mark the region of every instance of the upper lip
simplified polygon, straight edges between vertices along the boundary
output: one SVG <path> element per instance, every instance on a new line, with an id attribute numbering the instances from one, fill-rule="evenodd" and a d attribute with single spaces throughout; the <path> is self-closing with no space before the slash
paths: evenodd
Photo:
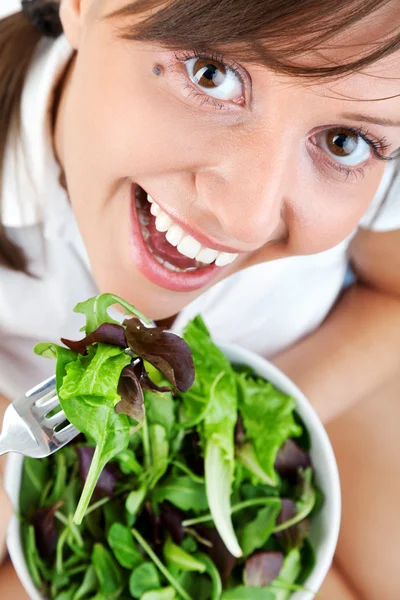
<path id="1" fill-rule="evenodd" d="M 170 217 L 172 221 L 181 227 L 185 232 L 185 233 L 190 235 L 203 245 L 208 248 L 223 252 L 234 254 L 245 254 L 255 250 L 254 249 L 248 250 L 239 249 L 228 246 L 207 236 L 202 232 L 182 220 L 168 209 L 163 207 L 159 202 L 156 197 L 146 191 L 152 198 L 160 208 L 164 212 Z"/>

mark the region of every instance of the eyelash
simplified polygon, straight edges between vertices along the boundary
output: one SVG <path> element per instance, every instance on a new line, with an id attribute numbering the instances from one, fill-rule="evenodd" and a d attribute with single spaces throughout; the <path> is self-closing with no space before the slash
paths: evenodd
<path id="1" fill-rule="evenodd" d="M 222 64 L 234 73 L 239 79 L 246 93 L 248 86 L 243 70 L 235 63 L 226 58 L 221 52 L 215 51 L 208 52 L 195 49 L 189 51 L 183 51 L 179 53 L 175 53 L 175 58 L 178 62 L 183 63 L 193 58 L 216 61 Z M 208 104 L 220 110 L 225 110 L 232 108 L 232 104 L 217 99 L 201 92 L 192 82 L 186 81 L 185 89 L 189 92 L 190 96 L 200 101 L 200 105 Z"/>
<path id="2" fill-rule="evenodd" d="M 388 149 L 392 146 L 387 142 L 385 137 L 379 138 L 374 137 L 369 131 L 361 127 L 352 127 L 347 126 L 339 128 L 361 138 L 369 145 L 376 160 L 387 162 L 393 160 L 398 157 L 393 156 L 389 156 L 382 154 Z M 364 178 L 365 173 L 365 169 L 372 164 L 368 162 L 361 166 L 352 167 L 350 166 L 344 165 L 333 160 L 334 164 L 334 168 L 340 172 L 346 174 L 346 180 L 351 176 Z"/>
<path id="3" fill-rule="evenodd" d="M 225 58 L 223 54 L 217 51 L 206 52 L 195 49 L 190 51 L 183 51 L 179 53 L 175 53 L 175 58 L 178 62 L 183 63 L 194 58 L 214 61 L 219 62 L 232 71 L 239 78 L 246 94 L 248 87 L 248 83 L 247 79 L 244 75 L 243 70 L 238 67 L 236 63 Z M 376 160 L 387 162 L 396 159 L 398 156 L 387 156 L 383 153 L 390 148 L 391 144 L 387 143 L 385 137 L 379 138 L 374 137 L 369 131 L 361 127 L 352 127 L 346 126 L 342 129 L 361 138 L 369 145 Z M 207 104 L 220 110 L 228 110 L 232 105 L 226 102 L 221 101 L 200 91 L 193 83 L 186 80 L 185 87 L 191 97 L 199 101 L 201 106 Z M 365 173 L 365 169 L 369 163 L 359 167 L 351 167 L 335 162 L 334 168 L 346 175 L 346 179 L 351 176 L 357 177 L 364 177 Z"/>

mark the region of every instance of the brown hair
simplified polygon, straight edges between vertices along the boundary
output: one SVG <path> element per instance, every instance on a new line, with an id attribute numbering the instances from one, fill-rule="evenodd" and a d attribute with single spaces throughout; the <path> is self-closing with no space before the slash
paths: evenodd
<path id="1" fill-rule="evenodd" d="M 373 40 L 365 47 L 354 47 L 355 58 L 343 64 L 334 63 L 306 66 L 298 62 L 298 57 L 311 50 L 327 48 L 332 39 L 363 19 L 390 5 L 396 6 L 395 0 L 295 0 L 196 0 L 136 0 L 109 15 L 110 19 L 123 18 L 124 24 L 119 33 L 127 39 L 151 42 L 176 50 L 197 49 L 228 50 L 238 60 L 264 64 L 278 72 L 295 76 L 315 79 L 339 76 L 356 71 L 400 49 L 400 34 L 397 27 L 382 40 Z M 31 58 L 41 35 L 36 27 L 40 24 L 40 6 L 49 0 L 33 0 L 35 7 L 35 18 L 30 21 L 22 12 L 0 21 L 0 191 L 1 187 L 1 169 L 9 136 L 18 130 L 22 89 Z M 12 269 L 26 271 L 26 259 L 20 249 L 7 237 L 4 227 L 0 224 L 0 264 Z M 133 22 L 131 17 L 139 14 L 143 16 L 141 20 Z"/>

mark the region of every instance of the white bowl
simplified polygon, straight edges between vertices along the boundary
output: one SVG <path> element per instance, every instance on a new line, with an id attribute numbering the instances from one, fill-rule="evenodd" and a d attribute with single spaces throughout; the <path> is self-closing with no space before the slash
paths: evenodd
<path id="1" fill-rule="evenodd" d="M 296 401 L 297 409 L 311 436 L 311 456 L 318 484 L 326 497 L 322 510 L 312 519 L 310 539 L 316 552 L 316 566 L 304 585 L 307 591 L 298 591 L 291 596 L 290 600 L 311 600 L 322 584 L 331 565 L 339 532 L 341 507 L 340 485 L 337 466 L 332 448 L 324 428 L 314 410 L 299 389 L 280 371 L 268 361 L 251 352 L 233 344 L 219 344 L 220 348 L 231 362 L 250 366 L 260 376 L 268 380 L 280 390 L 292 396 Z M 45 600 L 33 584 L 26 563 L 22 546 L 20 526 L 17 517 L 13 517 L 8 530 L 7 541 L 8 550 L 16 571 L 31 600 Z M 15 511 L 18 512 L 19 497 L 23 459 L 22 455 L 10 454 L 5 475 L 5 487 L 12 501 Z"/>

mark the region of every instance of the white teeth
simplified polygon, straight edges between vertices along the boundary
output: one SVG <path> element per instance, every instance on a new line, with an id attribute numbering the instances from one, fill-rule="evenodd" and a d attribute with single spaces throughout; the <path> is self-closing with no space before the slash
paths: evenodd
<path id="1" fill-rule="evenodd" d="M 177 247 L 178 251 L 186 257 L 194 259 L 200 251 L 202 246 L 196 239 L 189 235 L 185 235 Z"/>
<path id="2" fill-rule="evenodd" d="M 220 253 L 216 250 L 215 250 L 208 248 L 203 247 L 198 254 L 195 259 L 205 264 L 210 264 L 215 261 L 219 254 Z"/>
<path id="3" fill-rule="evenodd" d="M 238 254 L 227 253 L 225 252 L 221 252 L 218 256 L 215 262 L 216 265 L 220 267 L 226 266 L 226 265 L 230 264 L 237 258 Z"/>
<path id="4" fill-rule="evenodd" d="M 177 247 L 178 251 L 183 255 L 206 265 L 212 264 L 215 260 L 215 266 L 222 267 L 232 263 L 237 258 L 238 254 L 218 251 L 204 246 L 193 237 L 185 232 L 178 224 L 174 223 L 171 219 L 152 198 L 148 194 L 147 199 L 151 205 L 150 210 L 151 214 L 156 217 L 155 222 L 156 228 L 159 232 L 166 233 L 166 239 L 172 246 Z"/>
<path id="5" fill-rule="evenodd" d="M 161 209 L 156 203 L 152 203 L 151 205 L 150 212 L 155 216 L 156 216 L 160 213 Z"/>
<path id="6" fill-rule="evenodd" d="M 161 211 L 157 216 L 156 219 L 155 226 L 156 224 L 156 229 L 160 232 L 167 232 L 169 228 L 172 224 L 172 221 L 169 216 L 165 213 Z"/>
<path id="7" fill-rule="evenodd" d="M 181 241 L 185 234 L 183 230 L 180 226 L 176 224 L 172 224 L 166 234 L 166 238 L 167 240 L 171 245 L 176 247 Z"/>

